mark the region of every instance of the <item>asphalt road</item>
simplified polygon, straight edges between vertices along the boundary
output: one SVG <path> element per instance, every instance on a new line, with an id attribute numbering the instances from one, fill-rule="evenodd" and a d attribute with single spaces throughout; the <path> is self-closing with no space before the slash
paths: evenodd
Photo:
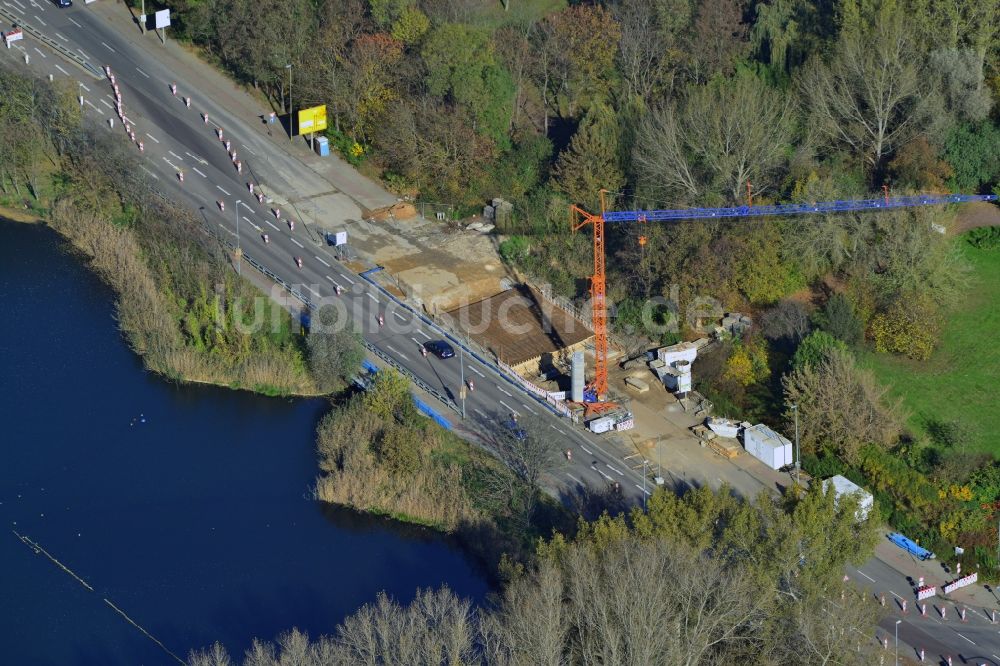
<path id="1" fill-rule="evenodd" d="M 551 484 L 561 492 L 574 493 L 584 488 L 606 492 L 615 482 L 626 497 L 634 502 L 643 496 L 642 474 L 632 469 L 601 439 L 552 414 L 546 407 L 486 364 L 469 356 L 441 359 L 420 354 L 422 343 L 445 336 L 339 263 L 315 230 L 309 230 L 296 215 L 294 231 L 288 223 L 289 210 L 276 211 L 276 206 L 258 203 L 248 186 L 289 201 L 296 190 L 329 191 L 330 185 L 293 156 L 281 150 L 213 98 L 213 91 L 199 89 L 156 58 L 161 45 L 155 33 L 140 34 L 138 28 L 122 33 L 81 2 L 66 10 L 33 0 L 2 0 L 5 9 L 19 14 L 20 20 L 71 48 L 100 70 L 109 65 L 121 92 L 125 117 L 135 128 L 136 139 L 143 142 L 142 165 L 163 194 L 198 211 L 210 228 L 242 247 L 244 254 L 260 263 L 313 302 L 327 303 L 349 314 L 368 341 L 435 390 L 459 403 L 463 369 L 465 378 L 474 382 L 474 390 L 467 392 L 465 426 L 478 432 L 493 429 L 512 414 L 539 420 L 559 448 L 573 452 L 550 477 Z M 126 142 L 130 142 L 114 111 L 115 97 L 109 80 L 95 80 L 50 51 L 46 56 L 28 36 L 3 55 L 23 63 L 23 53 L 31 54 L 31 68 L 61 79 L 76 79 L 86 114 Z M 244 168 L 238 173 L 222 141 L 229 140 Z M 177 95 L 172 94 L 170 83 L 177 83 Z M 438 403 L 441 413 L 450 413 Z"/>
<path id="2" fill-rule="evenodd" d="M 442 360 L 419 353 L 422 343 L 444 336 L 336 261 L 320 238 L 297 218 L 294 232 L 289 228 L 285 214 L 278 218 L 270 206 L 259 204 L 249 191 L 248 183 L 287 201 L 298 191 L 328 191 L 331 185 L 294 156 L 276 148 L 267 138 L 213 98 L 213 91 L 200 89 L 157 59 L 162 47 L 154 33 L 115 29 L 82 2 L 67 10 L 34 0 L 0 0 L 4 10 L 84 56 L 95 67 L 111 66 L 120 88 L 126 117 L 136 125 L 136 137 L 144 142 L 143 166 L 163 194 L 200 212 L 209 227 L 239 244 L 248 255 L 315 302 L 330 302 L 349 314 L 369 342 L 441 394 L 459 397 L 462 373 L 476 384 L 466 397 L 467 428 L 486 431 L 513 413 L 538 418 L 559 448 L 572 450 L 572 458 L 552 473 L 553 485 L 569 494 L 585 488 L 602 492 L 617 481 L 627 499 L 635 501 L 642 497 L 642 477 L 608 443 L 551 414 L 542 404 L 494 371 L 490 365 L 467 356 Z M 895 619 L 899 619 L 900 656 L 913 658 L 922 647 L 929 663 L 943 663 L 950 654 L 957 663 L 1000 664 L 1000 633 L 983 608 L 970 608 L 963 623 L 950 603 L 945 620 L 935 606 L 928 604 L 928 618 L 919 617 L 911 585 L 902 574 L 875 557 L 858 570 L 848 572 L 858 584 L 886 597 L 889 613 L 875 639 L 888 638 L 891 656 L 894 640 Z M 32 70 L 79 83 L 86 115 L 128 142 L 117 118 L 113 130 L 106 122 L 114 116 L 114 95 L 108 80 L 96 80 L 27 37 L 12 49 L 0 49 L 0 55 L 24 66 L 24 55 L 30 55 Z M 243 173 L 239 175 L 216 132 L 220 126 L 243 162 Z M 909 613 L 903 616 L 896 601 L 907 600 Z M 176 98 L 169 89 L 173 81 L 179 89 Z M 344 294 L 335 296 L 334 286 L 341 285 Z M 303 268 L 296 267 L 295 256 L 303 259 Z M 271 243 L 264 244 L 262 234 L 268 233 Z M 192 96 L 191 109 L 183 101 Z M 377 325 L 379 314 L 386 325 Z"/>

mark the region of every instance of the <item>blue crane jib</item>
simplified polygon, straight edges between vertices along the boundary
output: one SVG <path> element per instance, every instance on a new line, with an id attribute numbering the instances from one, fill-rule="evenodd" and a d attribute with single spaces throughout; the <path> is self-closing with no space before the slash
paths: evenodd
<path id="1" fill-rule="evenodd" d="M 920 195 L 858 200 L 845 200 L 804 204 L 782 204 L 759 206 L 747 206 L 712 208 L 695 208 L 668 210 L 607 211 L 603 215 L 604 221 L 608 223 L 648 222 L 674 220 L 713 218 L 798 215 L 854 211 L 876 210 L 979 201 L 997 201 L 997 195 L 952 195 Z"/>

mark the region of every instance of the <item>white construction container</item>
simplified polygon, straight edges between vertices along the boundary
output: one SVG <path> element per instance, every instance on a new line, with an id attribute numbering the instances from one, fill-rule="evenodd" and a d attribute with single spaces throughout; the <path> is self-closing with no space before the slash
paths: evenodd
<path id="1" fill-rule="evenodd" d="M 792 444 L 789 440 L 761 423 L 744 429 L 743 436 L 744 447 L 749 454 L 760 460 L 770 468 L 776 470 L 793 463 Z"/>
<path id="2" fill-rule="evenodd" d="M 687 361 L 691 364 L 696 359 L 698 348 L 695 343 L 689 342 L 682 342 L 674 345 L 660 348 L 657 351 L 658 360 L 662 361 L 668 365 L 672 365 L 678 361 Z"/>
<path id="3" fill-rule="evenodd" d="M 609 431 L 615 426 L 615 419 L 611 417 L 602 417 L 592 420 L 587 424 L 591 432 L 601 434 Z"/>
<path id="4" fill-rule="evenodd" d="M 837 475 L 822 481 L 824 492 L 829 492 L 829 489 L 832 485 L 835 495 L 835 507 L 838 500 L 842 497 L 853 495 L 857 495 L 858 509 L 856 514 L 857 520 L 866 520 L 873 506 L 874 500 L 873 495 L 869 492 L 851 481 L 842 475 Z"/>

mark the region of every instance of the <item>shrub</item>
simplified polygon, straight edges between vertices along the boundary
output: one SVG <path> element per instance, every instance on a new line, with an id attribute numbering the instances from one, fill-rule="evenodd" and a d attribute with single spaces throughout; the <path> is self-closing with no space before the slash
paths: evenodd
<path id="1" fill-rule="evenodd" d="M 835 338 L 825 331 L 817 330 L 806 336 L 796 350 L 792 360 L 792 367 L 797 370 L 802 368 L 815 366 L 827 358 L 828 354 L 833 350 L 839 350 L 847 353 L 847 348 L 844 342 Z"/>
<path id="2" fill-rule="evenodd" d="M 499 251 L 501 256 L 507 263 L 516 263 L 524 260 L 527 256 L 529 248 L 529 243 L 526 237 L 522 236 L 512 236 L 499 244 Z"/>
<path id="3" fill-rule="evenodd" d="M 815 318 L 817 325 L 832 335 L 850 346 L 855 346 L 862 341 L 864 333 L 864 324 L 852 301 L 843 293 L 834 293 Z"/>
<path id="4" fill-rule="evenodd" d="M 873 319 L 869 329 L 877 352 L 901 354 L 916 360 L 927 360 L 933 352 L 937 341 L 939 330 L 936 311 L 927 298 L 916 297 L 908 299 L 901 298 L 892 303 L 886 312 L 877 314 Z"/>
<path id="5" fill-rule="evenodd" d="M 978 191 L 982 186 L 995 181 L 1000 177 L 1000 129 L 988 121 L 963 124 L 953 128 L 946 138 L 945 156 L 954 169 L 954 175 L 949 182 L 952 189 L 959 191 Z"/>
<path id="6" fill-rule="evenodd" d="M 989 227 L 980 227 L 969 231 L 966 235 L 966 241 L 975 248 L 982 250 L 990 250 L 1000 248 L 1000 227 L 995 226 Z"/>

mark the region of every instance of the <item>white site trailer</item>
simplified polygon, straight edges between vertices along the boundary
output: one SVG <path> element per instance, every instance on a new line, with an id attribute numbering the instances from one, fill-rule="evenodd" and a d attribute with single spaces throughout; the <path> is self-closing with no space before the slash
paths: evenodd
<path id="1" fill-rule="evenodd" d="M 828 492 L 831 485 L 834 490 L 835 504 L 842 497 L 853 495 L 857 496 L 858 508 L 856 516 L 859 520 L 865 520 L 868 516 L 873 506 L 874 500 L 873 495 L 869 492 L 851 481 L 842 475 L 837 475 L 822 481 L 824 492 Z"/>
<path id="2" fill-rule="evenodd" d="M 776 470 L 793 463 L 792 443 L 787 439 L 761 423 L 744 429 L 743 434 L 743 441 L 746 452 L 765 463 L 770 468 Z"/>

